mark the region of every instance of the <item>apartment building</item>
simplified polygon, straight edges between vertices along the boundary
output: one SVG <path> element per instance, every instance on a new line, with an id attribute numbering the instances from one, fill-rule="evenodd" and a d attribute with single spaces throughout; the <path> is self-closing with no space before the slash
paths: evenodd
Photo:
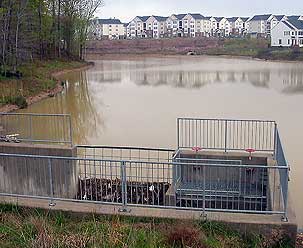
<path id="1" fill-rule="evenodd" d="M 120 39 L 124 38 L 131 39 L 136 39 L 145 38 L 154 39 L 176 37 L 239 37 L 249 34 L 253 37 L 269 37 L 274 35 L 272 42 L 273 46 L 285 46 L 300 45 L 301 39 L 300 25 L 303 20 L 303 16 L 291 16 L 267 14 L 265 15 L 256 15 L 251 18 L 245 17 L 206 17 L 198 13 L 190 13 L 186 14 L 174 14 L 168 17 L 152 15 L 150 16 L 137 16 L 127 24 L 123 24 L 119 19 L 94 19 L 90 28 L 89 39 Z M 289 32 L 291 37 L 280 37 L 280 31 Z M 293 31 L 295 35 L 291 35 Z"/>
<path id="2" fill-rule="evenodd" d="M 90 39 L 98 40 L 105 39 L 111 39 L 109 40 L 118 39 L 124 39 L 126 36 L 124 24 L 118 19 L 94 19 L 90 27 L 90 36 L 89 34 Z"/>
<path id="3" fill-rule="evenodd" d="M 248 22 L 249 18 L 247 17 L 230 17 L 232 18 L 227 18 L 227 22 L 228 21 L 230 25 L 229 26 L 230 30 L 229 31 L 230 35 L 235 36 L 241 36 L 246 34 L 248 30 Z"/>
<path id="4" fill-rule="evenodd" d="M 184 21 L 186 21 L 182 19 L 188 14 L 173 14 L 167 18 L 166 24 L 167 26 L 167 33 L 166 37 L 184 37 Z"/>
<path id="5" fill-rule="evenodd" d="M 151 16 L 146 20 L 146 30 L 147 38 L 156 38 L 156 39 L 160 38 L 164 38 L 166 33 L 167 33 L 167 28 L 166 21 L 168 17 L 158 16 L 153 16 L 155 15 Z"/>
<path id="6" fill-rule="evenodd" d="M 147 26 L 147 20 L 151 17 L 149 16 L 137 16 L 130 22 L 128 26 L 129 34 L 131 34 L 127 37 L 131 39 L 140 38 L 146 38 L 148 37 Z"/>
<path id="7" fill-rule="evenodd" d="M 271 27 L 273 26 L 272 19 L 273 21 L 274 17 L 272 14 L 268 14 L 264 15 L 256 15 L 249 20 L 249 26 L 248 33 L 254 35 L 258 36 L 262 36 L 266 37 L 270 36 Z"/>
<path id="8" fill-rule="evenodd" d="M 301 16 L 288 16 L 290 17 L 283 18 L 279 23 L 274 26 L 271 32 L 271 46 L 276 47 L 290 47 L 294 46 L 303 47 L 303 17 Z"/>
<path id="9" fill-rule="evenodd" d="M 230 32 L 230 24 L 226 17 L 211 17 L 210 20 L 211 31 L 211 35 L 215 37 L 222 37 L 229 36 Z"/>

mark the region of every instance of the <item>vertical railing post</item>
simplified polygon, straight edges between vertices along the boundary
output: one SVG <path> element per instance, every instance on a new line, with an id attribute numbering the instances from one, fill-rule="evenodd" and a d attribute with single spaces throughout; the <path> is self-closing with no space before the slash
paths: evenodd
<path id="1" fill-rule="evenodd" d="M 288 191 L 289 177 L 289 173 L 290 171 L 288 167 L 286 170 L 285 168 L 285 173 L 283 173 L 283 175 L 285 174 L 285 185 L 282 185 L 282 187 L 285 187 L 284 195 L 283 193 L 283 189 L 282 191 L 284 203 L 284 215 L 282 217 L 282 221 L 284 222 L 288 222 L 288 214 L 287 216 L 288 208 Z"/>
<path id="2" fill-rule="evenodd" d="M 33 139 L 32 134 L 33 136 L 32 127 L 32 115 L 30 115 L 29 118 L 29 123 L 30 121 L 29 126 L 29 133 L 30 131 L 29 136 L 31 137 L 29 137 L 32 143 L 33 141 Z"/>
<path id="3" fill-rule="evenodd" d="M 70 138 L 70 142 L 72 148 L 73 145 L 73 138 L 72 123 L 71 116 L 69 115 L 68 119 L 69 117 L 69 126 Z"/>
<path id="4" fill-rule="evenodd" d="M 121 186 L 122 204 L 122 208 L 119 209 L 119 212 L 129 212 L 127 208 L 127 184 L 126 167 L 126 163 L 125 161 L 121 161 L 120 164 L 120 168 L 121 182 Z"/>
<path id="5" fill-rule="evenodd" d="M 56 203 L 54 201 L 54 195 L 53 180 L 52 163 L 50 157 L 48 160 L 49 179 L 50 187 L 50 201 L 49 206 L 52 207 L 56 205 Z"/>
<path id="6" fill-rule="evenodd" d="M 177 118 L 177 146 L 179 150 L 180 146 L 180 139 L 179 134 L 180 136 L 180 132 L 179 127 L 180 129 L 179 124 L 179 120 L 181 119 Z"/>
<path id="7" fill-rule="evenodd" d="M 226 119 L 225 122 L 225 148 L 224 146 L 225 150 L 224 148 L 226 154 L 227 151 L 227 137 L 228 139 L 227 131 L 228 133 L 227 123 L 228 123 Z"/>
<path id="8" fill-rule="evenodd" d="M 205 170 L 206 165 L 205 164 L 201 165 L 203 166 L 203 209 L 202 218 L 205 219 L 207 218 L 206 211 L 206 174 L 205 176 L 206 172 L 206 168 Z"/>
<path id="9" fill-rule="evenodd" d="M 274 146 L 273 157 L 276 161 L 277 160 L 278 150 L 279 135 L 278 132 L 277 123 L 275 123 L 274 132 Z"/>

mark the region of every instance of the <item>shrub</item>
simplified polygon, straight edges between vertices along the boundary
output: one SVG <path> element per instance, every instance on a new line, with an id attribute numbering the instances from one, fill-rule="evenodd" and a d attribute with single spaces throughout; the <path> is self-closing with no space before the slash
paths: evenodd
<path id="1" fill-rule="evenodd" d="M 172 247 L 197 247 L 202 248 L 206 247 L 203 243 L 201 235 L 198 229 L 193 226 L 187 225 L 175 225 L 177 226 L 173 226 L 167 231 L 166 236 L 166 243 Z"/>
<path id="2" fill-rule="evenodd" d="M 27 107 L 28 105 L 25 97 L 21 96 L 17 96 L 15 99 L 14 104 L 18 106 L 19 108 L 23 109 Z"/>
<path id="3" fill-rule="evenodd" d="M 7 104 L 11 104 L 16 105 L 20 108 L 23 109 L 27 107 L 28 105 L 25 97 L 20 95 L 18 96 L 10 96 L 4 97 L 3 102 L 3 103 Z"/>

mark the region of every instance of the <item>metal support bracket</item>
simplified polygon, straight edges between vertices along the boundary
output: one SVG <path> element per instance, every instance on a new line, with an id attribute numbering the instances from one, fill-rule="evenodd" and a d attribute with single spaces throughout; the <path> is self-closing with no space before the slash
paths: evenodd
<path id="1" fill-rule="evenodd" d="M 281 221 L 284 222 L 288 222 L 288 220 L 287 216 L 282 216 Z"/>
<path id="2" fill-rule="evenodd" d="M 202 212 L 200 216 L 204 222 L 205 221 L 207 220 L 207 215 L 204 211 L 203 214 Z"/>
<path id="3" fill-rule="evenodd" d="M 49 207 L 55 207 L 56 205 L 56 203 L 52 201 L 49 203 Z"/>
<path id="4" fill-rule="evenodd" d="M 118 211 L 120 213 L 129 213 L 132 211 L 130 209 L 126 208 L 119 208 Z"/>

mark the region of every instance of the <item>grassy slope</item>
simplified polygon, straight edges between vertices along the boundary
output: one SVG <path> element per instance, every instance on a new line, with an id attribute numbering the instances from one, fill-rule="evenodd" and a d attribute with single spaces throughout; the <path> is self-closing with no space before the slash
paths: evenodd
<path id="1" fill-rule="evenodd" d="M 11 78 L 5 78 L 2 76 L 0 76 L 0 106 L 6 104 L 12 103 L 16 97 L 21 95 L 25 97 L 34 96 L 38 94 L 43 91 L 52 90 L 56 85 L 56 80 L 52 77 L 52 73 L 58 71 L 80 67 L 84 62 L 72 61 L 67 61 L 51 60 L 49 61 L 36 61 L 31 64 L 25 64 L 18 69 L 23 73 L 23 77 L 21 79 Z"/>
<path id="2" fill-rule="evenodd" d="M 244 237 L 219 223 L 167 220 L 111 216 L 90 216 L 82 217 L 60 212 L 48 212 L 41 210 L 27 209 L 9 205 L 0 205 L 0 248 L 17 247 L 68 247 L 72 248 L 93 247 L 115 248 L 117 247 L 140 248 L 149 247 L 153 248 L 168 247 L 199 247 L 220 248 L 231 247 L 235 248 L 240 247 L 246 248 L 253 247 L 281 247 L 285 248 L 290 247 L 286 242 L 281 242 L 281 236 L 275 234 L 271 239 L 267 239 L 258 236 Z"/>
<path id="3" fill-rule="evenodd" d="M 303 61 L 303 49 L 296 51 L 290 48 L 269 48 L 269 41 L 265 39 L 241 39 L 231 38 L 229 39 L 225 39 L 219 42 L 219 47 L 210 49 L 205 54 L 212 55 L 221 55 L 244 56 L 248 56 L 256 58 L 266 59 L 273 60 L 288 60 Z"/>

